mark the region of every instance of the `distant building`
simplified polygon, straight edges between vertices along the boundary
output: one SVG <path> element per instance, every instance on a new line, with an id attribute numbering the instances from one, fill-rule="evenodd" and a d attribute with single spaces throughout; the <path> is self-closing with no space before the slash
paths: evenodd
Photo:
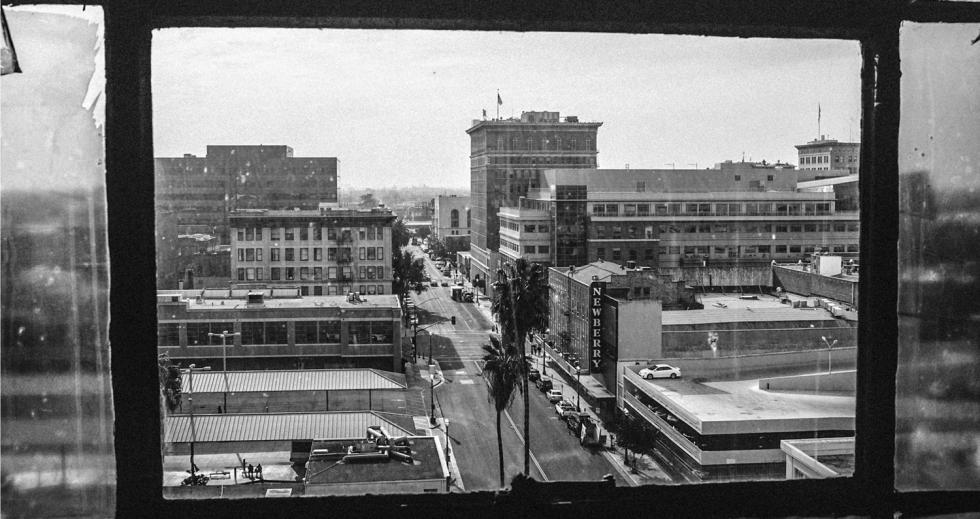
<path id="1" fill-rule="evenodd" d="M 317 210 L 300 211 L 245 210 L 233 212 L 229 217 L 231 235 L 231 273 L 236 284 L 265 283 L 276 286 L 299 287 L 301 295 L 345 295 L 350 292 L 359 292 L 364 295 L 391 294 L 393 275 L 391 266 L 392 242 L 391 228 L 395 218 L 389 210 L 381 208 L 360 210 L 332 208 L 326 205 Z"/>
<path id="2" fill-rule="evenodd" d="M 480 277 L 485 280 L 500 267 L 498 254 L 499 244 L 498 210 L 502 207 L 517 207 L 520 198 L 527 195 L 528 190 L 539 187 L 538 173 L 543 170 L 557 167 L 566 168 L 595 168 L 597 164 L 597 132 L 602 122 L 580 122 L 576 116 L 560 117 L 559 112 L 532 112 L 522 112 L 521 118 L 476 120 L 467 131 L 471 139 L 471 190 L 472 232 L 470 264 L 470 278 Z"/>
<path id="3" fill-rule="evenodd" d="M 434 200 L 434 206 L 432 222 L 432 233 L 439 239 L 443 241 L 469 239 L 471 232 L 471 218 L 470 197 L 460 197 L 452 194 L 451 196 L 437 196 Z"/>
<path id="4" fill-rule="evenodd" d="M 179 234 L 187 234 L 183 226 L 204 225 L 207 233 L 217 236 L 222 244 L 230 243 L 227 217 L 233 210 L 254 208 L 275 209 L 316 209 L 320 202 L 337 202 L 337 157 L 294 157 L 292 147 L 279 145 L 208 145 L 205 158 L 189 154 L 173 158 L 155 158 L 156 210 L 172 212 Z"/>
<path id="5" fill-rule="evenodd" d="M 860 155 L 860 143 L 850 142 L 841 142 L 834 139 L 829 139 L 822 135 L 818 138 L 805 144 L 796 145 L 798 152 L 800 170 L 821 170 L 830 176 L 839 176 L 835 174 L 829 174 L 833 170 L 842 170 L 847 172 L 842 174 L 858 174 Z"/>
<path id="6" fill-rule="evenodd" d="M 251 288 L 158 292 L 158 351 L 185 365 L 194 363 L 220 369 L 225 361 L 230 370 L 357 368 L 371 368 L 401 372 L 401 305 L 396 295 L 363 296 L 359 299 L 346 296 L 300 296 L 297 288 L 269 288 L 258 285 Z M 225 332 L 240 334 L 226 339 L 224 347 L 221 338 L 208 335 Z"/>

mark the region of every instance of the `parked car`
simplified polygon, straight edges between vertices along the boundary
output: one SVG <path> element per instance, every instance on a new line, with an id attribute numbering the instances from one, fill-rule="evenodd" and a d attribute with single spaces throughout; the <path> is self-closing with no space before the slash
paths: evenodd
<path id="1" fill-rule="evenodd" d="M 449 285 L 450 284 L 446 281 L 444 279 L 441 283 L 441 286 L 444 287 L 448 287 Z"/>
<path id="2" fill-rule="evenodd" d="M 535 381 L 535 385 L 543 392 L 549 391 L 553 388 L 553 384 L 552 379 L 546 376 L 542 376 L 537 380 Z"/>
<path id="3" fill-rule="evenodd" d="M 642 369 L 638 372 L 640 376 L 648 380 L 658 378 L 669 378 L 673 379 L 681 377 L 681 372 L 679 368 L 664 364 L 657 364 L 651 367 Z"/>
<path id="4" fill-rule="evenodd" d="M 466 302 L 473 302 L 474 300 L 474 296 L 473 292 L 469 291 L 467 291 L 463 293 L 463 301 Z"/>
<path id="5" fill-rule="evenodd" d="M 439 286 L 439 282 L 435 280 L 431 280 L 430 282 L 430 286 L 433 287 L 437 287 Z"/>
<path id="6" fill-rule="evenodd" d="M 561 400 L 555 404 L 556 411 L 560 418 L 565 419 L 571 414 L 576 412 L 575 406 L 571 403 L 565 400 Z"/>
<path id="7" fill-rule="evenodd" d="M 550 403 L 557 403 L 563 400 L 563 394 L 561 390 L 551 389 L 546 394 L 547 397 Z"/>
<path id="8" fill-rule="evenodd" d="M 541 378 L 541 375 L 539 370 L 535 368 L 530 368 L 528 371 L 528 380 L 534 382 Z"/>

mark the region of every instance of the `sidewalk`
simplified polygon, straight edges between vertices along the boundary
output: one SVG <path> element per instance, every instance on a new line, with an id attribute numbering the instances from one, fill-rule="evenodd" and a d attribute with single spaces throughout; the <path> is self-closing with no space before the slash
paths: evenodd
<path id="1" fill-rule="evenodd" d="M 446 453 L 446 459 L 452 482 L 452 491 L 465 492 L 465 487 L 459 469 L 454 450 L 451 443 L 451 437 L 446 433 L 452 422 L 447 426 L 445 418 L 441 416 L 442 410 L 437 398 L 436 424 L 433 428 L 428 414 L 432 409 L 431 402 L 427 401 L 430 390 L 429 385 L 434 380 L 433 392 L 445 382 L 439 361 L 434 360 L 434 364 L 430 366 L 423 364 L 416 366 L 412 364 L 406 365 L 406 375 L 411 368 L 416 374 L 416 379 L 419 383 L 411 388 L 425 386 L 421 392 L 425 407 L 423 413 L 414 416 L 416 427 L 426 430 L 426 434 L 438 437 Z"/>

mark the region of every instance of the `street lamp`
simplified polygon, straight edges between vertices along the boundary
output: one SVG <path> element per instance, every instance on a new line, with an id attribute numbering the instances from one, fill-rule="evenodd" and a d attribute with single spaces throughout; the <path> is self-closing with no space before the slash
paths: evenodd
<path id="1" fill-rule="evenodd" d="M 193 373 L 196 371 L 211 371 L 211 366 L 197 368 L 195 364 L 190 364 L 187 370 L 181 370 L 181 372 L 187 372 L 189 376 L 189 383 L 188 400 L 190 408 L 191 442 L 190 446 L 191 484 L 196 484 L 196 466 L 194 462 L 194 446 L 196 439 L 196 432 L 194 420 L 193 401 Z"/>
<path id="2" fill-rule="evenodd" d="M 208 333 L 208 337 L 220 337 L 222 341 L 223 375 L 225 388 L 224 397 L 224 410 L 227 411 L 227 394 L 229 391 L 229 386 L 227 376 L 227 367 L 226 344 L 226 340 L 228 337 L 241 336 L 240 332 L 229 333 L 226 329 L 220 333 Z"/>
<path id="3" fill-rule="evenodd" d="M 838 343 L 838 339 L 834 339 L 831 343 L 826 336 L 822 336 L 821 338 L 828 348 L 828 374 L 832 374 L 832 347 Z"/>

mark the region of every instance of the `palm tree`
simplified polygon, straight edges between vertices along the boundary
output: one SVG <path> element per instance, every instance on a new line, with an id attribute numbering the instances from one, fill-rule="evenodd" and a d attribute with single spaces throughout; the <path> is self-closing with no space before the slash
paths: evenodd
<path id="1" fill-rule="evenodd" d="M 530 450 L 528 376 L 527 367 L 526 340 L 530 331 L 544 332 L 548 325 L 548 289 L 546 275 L 541 265 L 519 258 L 508 274 L 498 269 L 498 281 L 495 285 L 494 298 L 491 309 L 501 325 L 501 334 L 505 344 L 517 345 L 521 361 L 518 368 L 520 373 L 518 386 L 523 393 L 524 413 L 524 474 L 529 476 Z"/>
<path id="2" fill-rule="evenodd" d="M 520 360 L 513 347 L 505 346 L 496 337 L 490 336 L 491 344 L 483 347 L 485 354 L 483 358 L 484 362 L 483 375 L 487 379 L 489 387 L 488 399 L 493 403 L 496 413 L 496 428 L 498 445 L 500 488 L 505 486 L 503 449 L 501 431 L 501 415 L 513 402 L 515 391 L 520 379 Z"/>

